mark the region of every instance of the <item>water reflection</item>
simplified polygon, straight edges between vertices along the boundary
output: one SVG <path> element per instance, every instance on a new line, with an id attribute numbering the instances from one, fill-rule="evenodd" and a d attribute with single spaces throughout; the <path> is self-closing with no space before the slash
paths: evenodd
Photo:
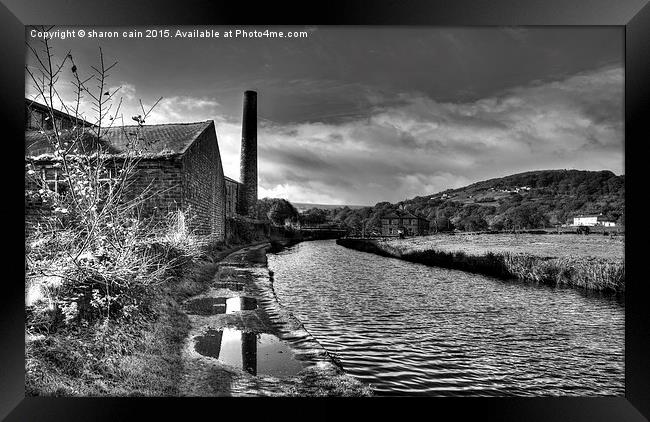
<path id="1" fill-rule="evenodd" d="M 254 298 L 242 296 L 227 298 L 223 297 L 217 298 L 209 297 L 193 299 L 189 301 L 185 304 L 185 308 L 188 314 L 207 316 L 221 314 L 230 314 L 243 311 L 257 309 L 257 300 Z"/>
<path id="2" fill-rule="evenodd" d="M 202 355 L 218 359 L 221 363 L 241 369 L 253 375 L 267 375 L 277 377 L 286 377 L 295 375 L 303 369 L 302 363 L 295 359 L 291 350 L 287 345 L 275 336 L 268 334 L 261 334 L 249 332 L 243 332 L 239 330 L 225 327 L 223 330 L 208 330 L 205 335 L 197 337 L 195 341 L 195 350 Z"/>
<path id="3" fill-rule="evenodd" d="M 226 314 L 229 314 L 246 310 L 253 310 L 257 309 L 257 302 L 255 298 L 247 297 L 239 296 L 241 297 L 234 297 L 226 299 Z"/>
<path id="4" fill-rule="evenodd" d="M 209 315 L 222 314 L 226 312 L 226 298 L 220 298 L 207 297 L 203 298 L 199 298 L 190 300 L 184 305 L 186 310 L 189 314 L 206 316 Z"/>

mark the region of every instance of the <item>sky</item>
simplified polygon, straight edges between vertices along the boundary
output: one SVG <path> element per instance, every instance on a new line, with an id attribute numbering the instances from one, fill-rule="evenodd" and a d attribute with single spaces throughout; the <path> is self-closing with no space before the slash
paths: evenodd
<path id="1" fill-rule="evenodd" d="M 239 157 L 243 92 L 250 89 L 258 91 L 258 145 L 259 197 L 282 197 L 294 202 L 329 204 L 371 205 L 384 201 L 394 202 L 524 171 L 548 169 L 610 170 L 617 174 L 624 174 L 624 126 L 623 105 L 624 83 L 624 35 L 621 27 L 249 27 L 245 29 L 306 31 L 305 38 L 124 38 L 53 38 L 50 42 L 57 63 L 70 51 L 81 76 L 90 74 L 92 66 L 98 66 L 100 46 L 107 65 L 118 61 L 109 74 L 109 91 L 120 89 L 114 98 L 122 97 L 121 113 L 125 122 L 141 112 L 139 99 L 147 108 L 163 96 L 145 123 L 150 124 L 214 120 L 225 174 L 239 180 Z M 65 70 L 57 83 L 63 102 L 73 101 L 72 72 Z M 147 27 L 77 27 L 56 27 L 61 30 L 145 31 Z M 164 27 L 172 32 L 210 29 L 221 33 L 243 27 Z M 85 99 L 80 106 L 90 121 L 94 114 Z M 27 49 L 27 66 L 35 71 L 38 63 Z M 32 82 L 26 74 L 26 96 L 33 98 Z M 42 44 L 30 36 L 28 27 L 28 42 L 40 51 Z"/>

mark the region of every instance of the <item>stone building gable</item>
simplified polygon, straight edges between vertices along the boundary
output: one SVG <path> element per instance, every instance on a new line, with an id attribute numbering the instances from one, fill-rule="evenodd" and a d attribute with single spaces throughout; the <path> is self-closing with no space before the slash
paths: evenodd
<path id="1" fill-rule="evenodd" d="M 226 201 L 226 187 L 222 164 L 214 124 L 204 130 L 184 153 L 182 157 L 182 205 L 184 209 L 189 210 L 192 217 L 190 226 L 196 230 L 197 234 L 214 236 L 218 240 L 223 240 L 225 235 Z"/>
<path id="2" fill-rule="evenodd" d="M 148 142 L 148 149 L 141 157 L 133 177 L 129 183 L 129 196 L 135 196 L 144 191 L 147 198 L 142 207 L 140 216 L 161 223 L 171 211 L 182 209 L 188 214 L 188 226 L 198 234 L 211 236 L 214 240 L 223 240 L 225 236 L 226 188 L 215 127 L 212 121 L 195 123 L 143 126 L 140 132 L 144 141 Z M 53 159 L 48 150 L 48 143 L 44 133 L 30 131 L 25 134 L 26 159 L 36 164 L 43 169 L 52 167 Z M 136 127 L 113 128 L 101 141 L 109 147 L 108 151 L 119 161 L 122 151 L 126 151 L 126 132 Z M 47 207 L 32 201 L 26 201 L 26 231 L 30 231 L 29 227 L 39 223 L 49 212 Z"/>

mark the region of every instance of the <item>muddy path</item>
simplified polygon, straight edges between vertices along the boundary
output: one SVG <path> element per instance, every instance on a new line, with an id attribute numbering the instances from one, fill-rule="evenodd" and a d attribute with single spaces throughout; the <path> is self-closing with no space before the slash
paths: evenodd
<path id="1" fill-rule="evenodd" d="M 181 307 L 189 319 L 191 327 L 182 351 L 183 374 L 181 378 L 180 395 L 185 396 L 308 396 L 329 395 L 344 396 L 370 395 L 372 390 L 346 374 L 332 355 L 327 353 L 296 318 L 279 304 L 273 290 L 272 276 L 267 268 L 266 254 L 269 244 L 259 244 L 235 251 L 221 260 L 206 292 L 186 300 Z"/>

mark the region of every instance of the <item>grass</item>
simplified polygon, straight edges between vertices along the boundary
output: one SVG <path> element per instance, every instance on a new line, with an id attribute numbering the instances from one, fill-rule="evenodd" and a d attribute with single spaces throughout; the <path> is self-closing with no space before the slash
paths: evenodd
<path id="1" fill-rule="evenodd" d="M 482 235 L 438 235 L 403 239 L 369 240 L 341 239 L 339 243 L 345 246 L 433 266 L 457 269 L 508 279 L 514 278 L 526 281 L 557 286 L 571 286 L 593 290 L 622 293 L 625 289 L 624 241 L 620 238 L 611 238 L 604 236 L 559 235 L 536 235 L 484 234 Z"/>
<path id="2" fill-rule="evenodd" d="M 178 396 L 182 373 L 181 350 L 190 328 L 188 317 L 181 309 L 180 303 L 188 298 L 205 292 L 218 266 L 217 261 L 241 245 L 212 244 L 204 243 L 202 249 L 193 249 L 192 256 L 201 258 L 192 260 L 188 251 L 177 250 L 173 255 L 184 264 L 173 268 L 175 276 L 162 283 L 155 283 L 147 294 L 148 308 L 155 310 L 144 317 L 89 324 L 60 325 L 57 329 L 50 332 L 41 332 L 28 324 L 26 335 L 26 396 Z M 187 241 L 178 237 L 178 245 Z M 196 244 L 188 244 L 188 248 L 195 248 Z"/>
<path id="3" fill-rule="evenodd" d="M 623 236 L 610 237 L 601 235 L 551 234 L 546 235 L 528 234 L 482 234 L 478 235 L 466 234 L 457 234 L 453 236 L 443 235 L 437 235 L 385 240 L 381 242 L 403 253 L 433 249 L 448 252 L 463 252 L 470 255 L 481 255 L 489 252 L 498 253 L 518 253 L 535 256 L 546 257 L 588 257 L 618 260 L 622 260 L 624 256 L 624 240 Z"/>
<path id="4" fill-rule="evenodd" d="M 150 292 L 150 300 L 155 312 L 148 318 L 61 328 L 52 333 L 26 333 L 26 396 L 174 396 L 178 394 L 181 367 L 180 362 L 181 348 L 189 330 L 189 322 L 186 315 L 180 310 L 179 302 L 206 289 L 214 264 L 206 262 L 195 264 L 186 277 L 167 281 Z"/>

